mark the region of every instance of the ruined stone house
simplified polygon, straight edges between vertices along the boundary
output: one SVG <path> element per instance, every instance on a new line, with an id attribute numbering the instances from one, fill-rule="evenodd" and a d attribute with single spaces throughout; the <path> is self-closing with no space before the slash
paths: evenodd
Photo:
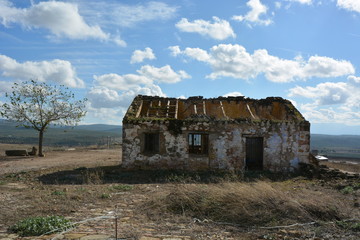
<path id="1" fill-rule="evenodd" d="M 224 97 L 205 99 L 201 97 L 192 97 L 185 99 L 155 97 L 138 95 L 131 104 L 123 120 L 123 166 L 127 168 L 146 169 L 222 170 L 254 170 L 291 171 L 297 168 L 299 163 L 309 163 L 310 134 L 310 124 L 293 105 L 290 101 L 277 97 L 271 97 L 259 100 L 240 97 Z"/>

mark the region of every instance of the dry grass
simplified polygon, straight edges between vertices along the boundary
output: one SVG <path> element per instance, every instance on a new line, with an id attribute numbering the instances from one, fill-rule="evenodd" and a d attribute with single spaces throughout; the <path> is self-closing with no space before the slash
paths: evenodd
<path id="1" fill-rule="evenodd" d="M 316 220 L 334 220 L 343 218 L 349 213 L 345 205 L 340 201 L 335 198 L 304 189 L 300 191 L 285 191 L 274 185 L 269 182 L 261 181 L 254 183 L 242 183 L 202 184 L 178 185 L 171 191 L 159 197 L 155 198 L 150 206 L 160 211 L 164 211 L 195 217 L 201 219 L 207 219 L 219 222 L 227 222 L 244 226 L 280 224 L 298 222 L 304 222 Z"/>

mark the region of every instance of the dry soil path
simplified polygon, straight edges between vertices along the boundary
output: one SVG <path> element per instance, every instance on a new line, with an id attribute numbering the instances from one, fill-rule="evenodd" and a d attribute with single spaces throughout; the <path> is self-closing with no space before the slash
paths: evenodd
<path id="1" fill-rule="evenodd" d="M 0 175 L 11 173 L 15 173 L 23 171 L 27 171 L 44 169 L 56 167 L 87 167 L 106 166 L 117 165 L 121 163 L 121 149 L 109 149 L 91 150 L 87 149 L 75 150 L 77 149 L 69 151 L 54 151 L 46 152 L 44 157 L 32 157 L 28 156 L 24 157 L 18 157 L 0 156 Z"/>

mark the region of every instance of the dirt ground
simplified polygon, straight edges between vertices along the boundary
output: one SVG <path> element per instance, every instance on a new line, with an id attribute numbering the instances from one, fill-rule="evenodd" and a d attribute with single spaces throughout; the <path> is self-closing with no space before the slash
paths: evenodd
<path id="1" fill-rule="evenodd" d="M 149 208 L 157 199 L 159 195 L 165 195 L 172 192 L 183 184 L 188 185 L 187 177 L 181 174 L 164 174 L 158 171 L 125 172 L 118 166 L 121 161 L 121 149 L 97 149 L 93 148 L 71 149 L 45 149 L 46 157 L 4 157 L 4 149 L 31 149 L 31 146 L 0 145 L 0 204 L 0 239 L 7 234 L 7 228 L 21 219 L 32 216 L 61 215 L 75 222 L 84 221 L 72 233 L 77 236 L 90 233 L 97 234 L 105 234 L 114 237 L 115 231 L 114 216 L 118 216 L 118 238 L 123 239 L 165 239 L 165 235 L 174 237 L 169 239 L 302 239 L 360 239 L 360 179 L 309 179 L 301 176 L 279 180 L 267 180 L 262 178 L 254 181 L 263 181 L 278 190 L 283 191 L 285 195 L 306 192 L 314 203 L 328 199 L 335 199 L 340 205 L 331 206 L 340 211 L 342 217 L 338 219 L 290 222 L 289 221 L 269 223 L 273 227 L 265 226 L 242 227 L 235 224 L 217 222 L 191 215 L 177 214 L 155 211 Z M 355 219 L 355 224 L 359 224 L 358 231 L 338 226 L 337 221 L 345 224 L 348 219 Z M 197 179 L 189 184 L 206 188 L 207 183 Z M 293 227 L 281 226 L 295 224 Z M 46 236 L 40 239 L 51 239 Z M 80 238 L 66 238 L 62 239 L 78 239 Z M 31 237 L 25 239 L 35 239 Z"/>
<path id="2" fill-rule="evenodd" d="M 25 171 L 31 171 L 56 167 L 67 167 L 71 168 L 82 167 L 93 167 L 119 165 L 121 162 L 121 148 L 113 149 L 80 148 L 53 148 L 45 147 L 45 157 L 30 156 L 22 157 L 13 157 L 5 156 L 5 150 L 24 149 L 31 150 L 31 146 L 27 145 L 22 145 L 0 144 L 0 175 Z"/>

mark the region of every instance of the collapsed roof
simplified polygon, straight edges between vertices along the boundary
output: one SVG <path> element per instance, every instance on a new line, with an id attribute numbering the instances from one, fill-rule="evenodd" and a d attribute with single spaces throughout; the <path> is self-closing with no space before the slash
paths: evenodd
<path id="1" fill-rule="evenodd" d="M 280 97 L 269 97 L 265 99 L 254 99 L 242 97 L 222 97 L 206 99 L 200 96 L 196 97 L 191 97 L 184 99 L 150 96 L 138 95 L 131 104 L 124 118 L 124 122 L 132 120 L 144 121 L 151 120 L 160 120 L 175 119 L 179 120 L 200 119 L 204 121 L 239 120 L 259 120 L 282 121 L 307 121 L 289 100 L 284 99 Z"/>

